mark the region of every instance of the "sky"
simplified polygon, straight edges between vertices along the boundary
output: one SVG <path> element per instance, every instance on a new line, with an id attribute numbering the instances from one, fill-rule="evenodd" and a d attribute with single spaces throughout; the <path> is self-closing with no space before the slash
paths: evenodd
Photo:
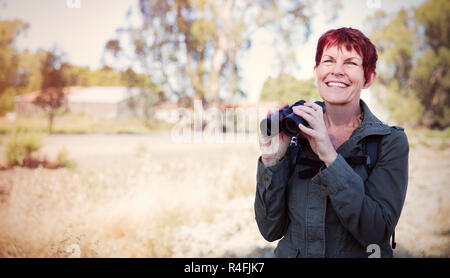
<path id="1" fill-rule="evenodd" d="M 122 0 L 6 0 L 6 7 L 0 6 L 0 20 L 17 18 L 28 22 L 30 26 L 26 33 L 19 38 L 16 44 L 17 49 L 21 50 L 28 49 L 34 51 L 39 48 L 51 49 L 55 46 L 66 53 L 65 58 L 74 65 L 88 66 L 92 69 L 101 68 L 101 59 L 106 42 L 115 37 L 117 28 L 126 26 L 126 13 L 131 6 L 136 7 L 137 0 L 126 1 Z M 297 79 L 305 79 L 313 77 L 313 71 L 316 43 L 321 34 L 330 29 L 342 27 L 350 27 L 360 29 L 364 34 L 368 28 L 364 23 L 366 18 L 378 9 L 393 13 L 402 8 L 418 7 L 425 0 L 342 0 L 343 6 L 336 21 L 330 22 L 329 7 L 326 0 L 319 0 L 314 9 L 314 16 L 311 23 L 311 35 L 306 43 L 296 46 L 297 62 L 300 67 L 294 74 Z M 276 73 L 275 55 L 269 43 L 272 34 L 265 32 L 256 32 L 253 42 L 252 48 L 243 58 L 241 66 L 242 86 L 247 93 L 251 102 L 257 100 L 265 80 Z M 81 4 L 78 9 L 76 2 Z M 70 2 L 75 4 L 70 7 Z"/>

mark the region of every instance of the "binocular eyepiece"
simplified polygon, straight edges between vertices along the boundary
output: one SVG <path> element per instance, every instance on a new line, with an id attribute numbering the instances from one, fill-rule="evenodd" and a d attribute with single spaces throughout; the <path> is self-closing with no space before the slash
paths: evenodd
<path id="1" fill-rule="evenodd" d="M 260 124 L 260 129 L 263 135 L 270 137 L 274 136 L 282 132 L 286 135 L 290 137 L 295 136 L 300 133 L 300 129 L 297 127 L 300 123 L 307 127 L 310 127 L 307 121 L 293 112 L 292 107 L 300 105 L 304 105 L 305 101 L 301 100 L 285 108 L 278 112 L 272 114 L 265 119 L 262 120 Z M 321 106 L 325 113 L 325 103 L 318 101 L 314 102 Z"/>

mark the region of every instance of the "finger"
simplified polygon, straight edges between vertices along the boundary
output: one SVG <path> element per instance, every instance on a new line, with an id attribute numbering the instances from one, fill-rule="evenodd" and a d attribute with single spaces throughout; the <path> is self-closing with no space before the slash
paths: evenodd
<path id="1" fill-rule="evenodd" d="M 289 106 L 289 105 L 290 104 L 287 103 L 283 104 L 280 108 L 279 106 L 279 111 L 280 111 L 285 108 Z"/>
<path id="2" fill-rule="evenodd" d="M 267 154 L 273 153 L 272 152 L 271 142 L 270 141 L 266 143 L 261 143 L 260 148 L 262 153 Z"/>
<path id="3" fill-rule="evenodd" d="M 303 108 L 299 108 L 295 110 L 292 111 L 299 116 L 305 120 L 312 126 L 313 122 L 315 122 L 314 119 L 314 113 L 313 115 L 310 111 L 306 112 Z M 310 109 L 309 107 L 308 109 Z"/>
<path id="4" fill-rule="evenodd" d="M 300 106 L 296 109 L 297 111 L 296 113 L 294 110 L 294 114 L 295 113 L 307 121 L 308 123 L 312 128 L 317 130 L 318 127 L 320 127 L 320 122 L 324 121 L 323 120 L 323 115 L 322 110 L 315 111 L 313 108 L 306 106 Z"/>
<path id="5" fill-rule="evenodd" d="M 263 152 L 266 154 L 275 154 L 279 150 L 280 140 L 279 136 L 274 136 L 265 146 Z"/>
<path id="6" fill-rule="evenodd" d="M 271 141 L 271 137 L 269 137 L 265 135 L 260 132 L 259 133 L 259 142 L 263 144 L 266 144 Z"/>
<path id="7" fill-rule="evenodd" d="M 307 113 L 312 115 L 313 114 L 316 112 L 312 107 L 307 107 L 309 106 L 300 105 L 302 106 L 297 106 L 293 108 L 294 111 L 294 108 L 297 109 L 307 112 Z"/>
<path id="8" fill-rule="evenodd" d="M 304 134 L 313 138 L 317 138 L 319 135 L 319 133 L 313 129 L 307 127 L 302 124 L 299 124 L 299 128 L 303 134 Z"/>
<path id="9" fill-rule="evenodd" d="M 303 105 L 309 107 L 310 107 L 314 110 L 317 111 L 321 111 L 323 114 L 323 110 L 322 106 L 321 106 L 314 102 L 308 102 Z"/>
<path id="10" fill-rule="evenodd" d="M 269 143 L 270 145 L 271 138 L 264 135 L 260 133 L 260 138 L 259 136 L 260 142 L 263 145 L 267 145 Z"/>
<path id="11" fill-rule="evenodd" d="M 271 115 L 275 112 L 279 112 L 290 105 L 288 103 L 287 104 L 286 102 L 285 104 L 275 109 L 269 110 L 268 114 L 267 112 L 267 117 Z"/>
<path id="12" fill-rule="evenodd" d="M 313 114 L 309 114 L 302 109 L 300 107 L 298 110 L 294 111 L 295 114 L 307 122 L 313 129 L 317 129 L 318 124 L 318 120 L 314 117 L 318 117 L 317 116 Z M 308 109 L 310 109 L 309 107 Z"/>

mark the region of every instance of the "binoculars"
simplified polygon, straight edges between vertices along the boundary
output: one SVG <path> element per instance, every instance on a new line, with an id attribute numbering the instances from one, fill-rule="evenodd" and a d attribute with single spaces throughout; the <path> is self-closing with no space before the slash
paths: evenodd
<path id="1" fill-rule="evenodd" d="M 282 132 L 289 137 L 293 137 L 300 133 L 300 129 L 297 127 L 300 123 L 307 127 L 311 127 L 310 126 L 307 121 L 295 114 L 292 110 L 293 107 L 300 105 L 304 105 L 305 101 L 301 100 L 285 108 L 278 112 L 272 114 L 265 119 L 262 120 L 260 124 L 260 129 L 263 135 L 270 137 L 274 136 Z M 325 103 L 318 101 L 314 102 L 321 106 L 325 113 Z"/>

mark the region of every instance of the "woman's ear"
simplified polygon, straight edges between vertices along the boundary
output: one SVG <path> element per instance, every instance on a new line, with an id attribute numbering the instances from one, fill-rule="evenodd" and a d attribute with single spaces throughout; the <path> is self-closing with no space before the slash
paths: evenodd
<path id="1" fill-rule="evenodd" d="M 375 70 L 374 72 L 373 72 L 369 75 L 369 79 L 368 79 L 363 87 L 363 89 L 367 89 L 368 88 L 372 85 L 375 80 L 376 74 Z"/>

